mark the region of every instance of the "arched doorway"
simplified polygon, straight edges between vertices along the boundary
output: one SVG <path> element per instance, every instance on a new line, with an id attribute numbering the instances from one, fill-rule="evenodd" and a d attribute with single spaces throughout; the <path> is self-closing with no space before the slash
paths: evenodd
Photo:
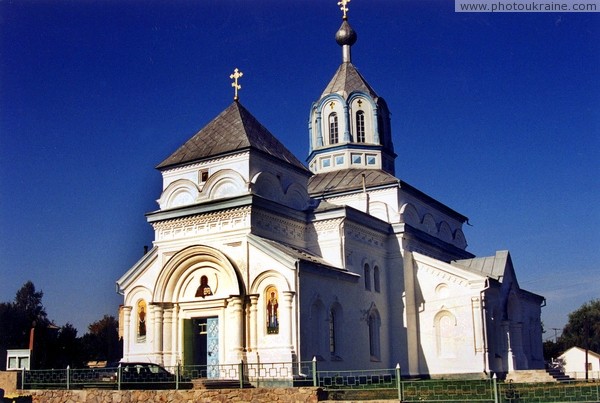
<path id="1" fill-rule="evenodd" d="M 172 256 L 165 265 L 157 279 L 154 294 L 154 302 L 168 308 L 171 321 L 163 321 L 163 334 L 173 336 L 165 338 L 162 348 L 166 357 L 165 363 L 173 365 L 179 363 L 197 366 L 203 375 L 211 377 L 211 368 L 215 371 L 218 364 L 239 361 L 239 354 L 243 349 L 243 306 L 245 287 L 233 262 L 222 252 L 214 248 L 202 245 L 194 245 L 181 250 Z"/>

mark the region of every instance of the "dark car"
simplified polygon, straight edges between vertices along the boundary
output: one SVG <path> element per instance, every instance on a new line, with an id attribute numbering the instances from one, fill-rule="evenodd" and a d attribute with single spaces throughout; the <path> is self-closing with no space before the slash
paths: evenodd
<path id="1" fill-rule="evenodd" d="M 128 389 L 160 389 L 187 388 L 191 388 L 191 382 L 189 378 L 180 377 L 177 379 L 175 374 L 168 371 L 163 367 L 155 363 L 133 362 L 125 362 L 120 364 L 120 368 L 115 375 L 118 377 L 120 372 L 120 380 L 121 388 Z"/>

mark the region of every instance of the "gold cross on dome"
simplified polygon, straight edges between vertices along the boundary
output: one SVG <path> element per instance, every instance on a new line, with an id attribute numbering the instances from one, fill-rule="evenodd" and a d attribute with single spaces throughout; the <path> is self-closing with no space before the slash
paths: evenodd
<path id="1" fill-rule="evenodd" d="M 230 79 L 232 79 L 235 81 L 231 84 L 233 88 L 234 86 L 234 101 L 238 101 L 238 90 L 242 88 L 238 83 L 238 78 L 242 77 L 244 73 L 240 71 L 236 68 L 235 67 L 234 72 L 234 73 L 230 75 Z"/>
<path id="2" fill-rule="evenodd" d="M 347 4 L 352 0 L 341 0 L 336 4 L 340 6 L 341 6 L 340 9 L 343 13 L 343 19 L 346 20 L 347 18 L 347 10 L 348 12 Z"/>

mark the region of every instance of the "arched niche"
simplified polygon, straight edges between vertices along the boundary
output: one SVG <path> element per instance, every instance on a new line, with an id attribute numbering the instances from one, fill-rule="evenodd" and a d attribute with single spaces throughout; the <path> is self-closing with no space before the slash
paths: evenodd
<path id="1" fill-rule="evenodd" d="M 453 240 L 452 231 L 449 225 L 446 221 L 442 221 L 439 225 L 438 237 L 443 240 L 450 243 Z"/>
<path id="2" fill-rule="evenodd" d="M 241 174 L 231 169 L 223 169 L 211 174 L 202 189 L 202 191 L 199 196 L 199 200 L 203 201 L 235 196 L 244 194 L 248 192 L 246 180 Z"/>
<path id="3" fill-rule="evenodd" d="M 179 251 L 167 261 L 156 282 L 154 289 L 153 300 L 158 301 L 179 302 L 180 299 L 185 300 L 195 299 L 197 289 L 202 283 L 202 276 L 206 275 L 210 278 L 207 284 L 211 285 L 211 276 L 216 280 L 212 283 L 217 286 L 215 296 L 224 298 L 233 295 L 245 295 L 245 289 L 239 272 L 228 258 L 220 251 L 211 247 L 202 245 L 194 245 Z"/>
<path id="4" fill-rule="evenodd" d="M 431 214 L 425 214 L 422 221 L 422 226 L 424 227 L 425 231 L 432 235 L 436 235 L 437 233 L 437 226 L 435 220 Z"/>
<path id="5" fill-rule="evenodd" d="M 169 184 L 162 193 L 158 201 L 159 206 L 163 210 L 193 204 L 197 202 L 200 190 L 194 182 L 186 179 L 179 179 Z"/>
<path id="6" fill-rule="evenodd" d="M 417 228 L 419 227 L 421 221 L 419 215 L 415 206 L 409 203 L 405 203 L 400 210 L 400 220 L 405 223 Z"/>
<path id="7" fill-rule="evenodd" d="M 254 176 L 252 180 L 252 192 L 267 199 L 274 201 L 279 202 L 284 198 L 284 193 L 282 188 L 280 179 L 275 175 L 269 172 L 260 172 Z"/>

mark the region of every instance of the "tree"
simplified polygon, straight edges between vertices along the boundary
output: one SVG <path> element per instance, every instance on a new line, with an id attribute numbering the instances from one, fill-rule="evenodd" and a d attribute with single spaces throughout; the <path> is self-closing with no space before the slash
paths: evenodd
<path id="1" fill-rule="evenodd" d="M 588 349 L 596 352 L 600 352 L 600 299 L 594 299 L 584 304 L 575 311 L 569 314 L 567 325 L 564 328 L 559 340 L 565 350 L 575 346 Z"/>
<path id="2" fill-rule="evenodd" d="M 84 335 L 82 339 L 85 360 L 105 360 L 111 362 L 118 361 L 122 356 L 122 343 L 119 339 L 118 330 L 118 322 L 113 316 L 105 315 L 102 319 L 89 325 L 89 332 Z"/>
<path id="3" fill-rule="evenodd" d="M 36 291 L 33 282 L 27 281 L 17 292 L 13 303 L 0 303 L 0 306 L 0 341 L 0 359 L 2 359 L 0 365 L 3 369 L 6 361 L 6 349 L 28 348 L 30 343 L 30 338 L 33 334 L 34 348 L 34 355 L 32 359 L 32 366 L 39 367 L 45 364 L 47 352 L 48 337 L 52 337 L 51 329 L 49 330 L 50 323 L 42 303 L 43 291 Z M 42 354 L 35 355 L 38 350 Z"/>
<path id="4" fill-rule="evenodd" d="M 56 356 L 55 360 L 57 363 L 56 368 L 64 368 L 69 365 L 72 368 L 78 368 L 82 367 L 84 363 L 83 361 L 82 340 L 77 337 L 77 330 L 72 324 L 68 323 L 60 328 L 56 342 Z"/>
<path id="5" fill-rule="evenodd" d="M 37 325 L 47 325 L 49 321 L 44 307 L 42 303 L 43 291 L 36 291 L 34 284 L 30 281 L 28 281 L 17 291 L 14 303 L 17 310 L 18 310 L 24 314 L 26 319 L 31 323 L 36 322 Z"/>

